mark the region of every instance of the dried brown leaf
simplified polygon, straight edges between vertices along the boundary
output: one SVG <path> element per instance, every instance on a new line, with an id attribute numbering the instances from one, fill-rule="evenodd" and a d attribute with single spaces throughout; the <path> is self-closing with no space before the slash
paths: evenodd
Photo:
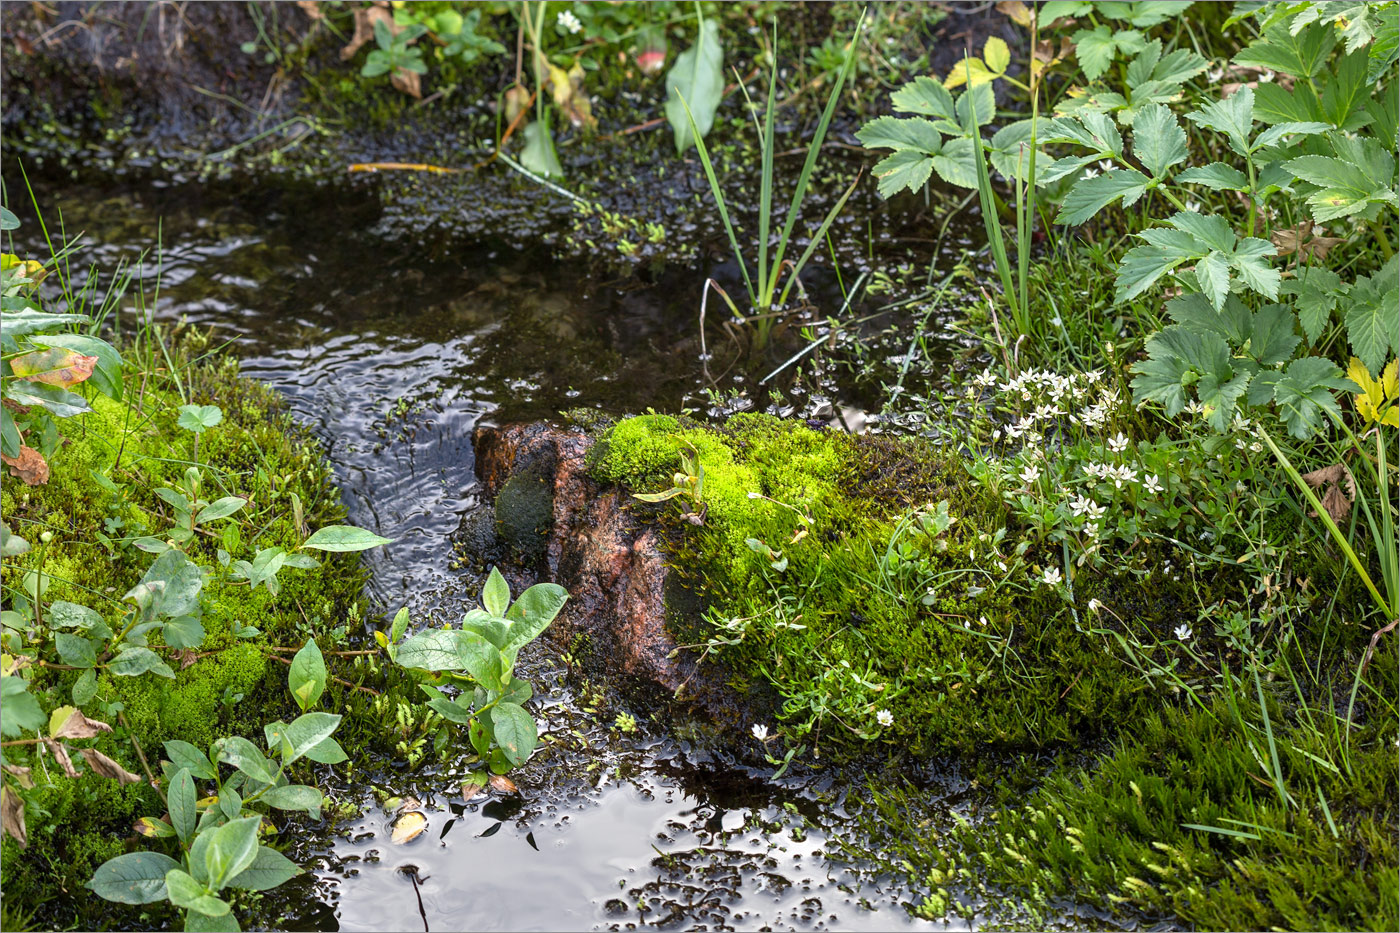
<path id="1" fill-rule="evenodd" d="M 464 801 L 470 801 L 481 793 L 483 789 L 483 785 L 472 782 L 462 784 L 461 793 Z"/>
<path id="2" fill-rule="evenodd" d="M 997 10 L 1021 26 L 1028 28 L 1031 24 L 1032 14 L 1028 7 L 1020 0 L 999 0 L 995 6 Z"/>
<path id="3" fill-rule="evenodd" d="M 53 755 L 57 763 L 66 776 L 73 778 L 78 777 L 78 773 L 69 756 L 66 746 L 54 739 L 47 737 L 43 739 L 44 744 Z"/>
<path id="4" fill-rule="evenodd" d="M 1332 465 L 1303 474 L 1302 478 L 1312 487 L 1317 488 L 1326 483 L 1335 484 L 1341 481 L 1344 467 L 1340 462 Z"/>
<path id="5" fill-rule="evenodd" d="M 30 789 L 34 786 L 31 776 L 31 768 L 25 766 L 21 766 L 10 764 L 4 764 L 3 769 L 5 772 L 11 774 L 21 786 L 26 789 Z"/>
<path id="6" fill-rule="evenodd" d="M 0 461 L 9 466 L 13 474 L 28 485 L 33 486 L 47 483 L 49 479 L 49 467 L 45 459 L 36 449 L 22 445 L 19 456 L 14 458 L 0 454 Z"/>
<path id="7" fill-rule="evenodd" d="M 21 849 L 27 848 L 27 835 L 24 816 L 24 804 L 22 799 L 8 788 L 0 788 L 0 821 L 3 825 L 3 832 L 13 837 Z"/>
<path id="8" fill-rule="evenodd" d="M 308 17 L 314 21 L 323 19 L 325 14 L 321 13 L 319 0 L 296 0 L 296 4 Z"/>
<path id="9" fill-rule="evenodd" d="M 1332 484 L 1328 489 L 1321 501 L 1323 507 L 1336 523 L 1344 519 L 1351 509 L 1351 503 L 1342 491 L 1341 487 Z"/>
<path id="10" fill-rule="evenodd" d="M 74 710 L 53 734 L 53 738 L 60 739 L 64 738 L 79 739 L 92 738 L 104 732 L 111 732 L 112 728 L 109 724 L 90 719 L 78 710 Z"/>
<path id="11" fill-rule="evenodd" d="M 422 99 L 421 77 L 418 73 L 399 66 L 391 76 L 391 85 L 396 89 L 417 99 Z"/>
<path id="12" fill-rule="evenodd" d="M 383 6 L 358 7 L 354 12 L 354 32 L 350 41 L 340 52 L 341 59 L 348 61 L 365 45 L 374 39 L 374 22 L 382 21 L 392 34 L 396 34 L 403 29 L 395 24 L 391 13 Z"/>
<path id="13" fill-rule="evenodd" d="M 112 759 L 91 748 L 83 748 L 80 753 L 89 766 L 99 775 L 117 780 L 121 784 L 138 783 L 142 780 L 139 776 L 128 771 Z"/>
<path id="14" fill-rule="evenodd" d="M 195 664 L 199 656 L 197 651 L 192 648 L 186 648 L 176 653 L 174 657 L 179 665 L 179 669 L 183 670 Z"/>
<path id="15" fill-rule="evenodd" d="M 488 782 L 490 787 L 494 790 L 506 794 L 519 794 L 518 786 L 509 778 L 503 775 L 491 775 Z"/>
<path id="16" fill-rule="evenodd" d="M 1310 221 L 1304 221 L 1295 227 L 1275 231 L 1270 238 L 1276 248 L 1276 256 L 1286 256 L 1299 253 L 1304 257 L 1310 257 L 1318 259 L 1325 259 L 1330 250 L 1338 244 L 1344 242 L 1345 237 L 1309 236 L 1314 224 Z"/>

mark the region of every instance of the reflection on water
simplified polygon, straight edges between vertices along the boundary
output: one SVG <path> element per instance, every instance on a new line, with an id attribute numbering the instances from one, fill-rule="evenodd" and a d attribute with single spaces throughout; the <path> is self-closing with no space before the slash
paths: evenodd
<path id="1" fill-rule="evenodd" d="M 693 275 L 676 273 L 645 289 L 598 282 L 564 265 L 492 245 L 439 244 L 433 250 L 377 236 L 375 205 L 330 190 L 162 188 L 114 191 L 73 185 L 39 193 L 51 220 L 61 209 L 67 231 L 86 231 L 87 259 L 105 269 L 146 249 L 145 286 L 150 296 L 160 272 L 157 318 L 213 327 L 235 344 L 247 374 L 277 387 L 326 445 L 353 522 L 396 540 L 370 556 L 372 596 L 389 612 L 408 604 L 416 623 L 456 619 L 471 599 L 460 574 L 452 571 L 449 536 L 476 502 L 471 433 L 478 420 L 540 418 L 579 405 L 618 413 L 654 407 L 673 411 L 698 401 Z M 406 847 L 389 843 L 389 819 L 362 784 L 338 792 L 365 805 L 364 816 L 338 828 L 336 838 L 298 849 L 318 869 L 275 895 L 267 925 L 342 930 L 624 929 L 644 925 L 683 929 L 879 929 L 922 924 L 880 890 L 878 872 L 859 878 L 833 870 L 822 858 L 829 832 L 847 832 L 835 790 L 789 779 L 779 786 L 747 771 L 729 771 L 701 750 L 646 734 L 624 735 L 592 713 L 555 672 L 537 714 L 546 723 L 546 745 L 520 776 L 524 797 L 515 803 L 485 796 L 465 803 L 451 790 L 423 799 L 430 829 Z M 21 244 L 40 251 L 32 221 Z"/>

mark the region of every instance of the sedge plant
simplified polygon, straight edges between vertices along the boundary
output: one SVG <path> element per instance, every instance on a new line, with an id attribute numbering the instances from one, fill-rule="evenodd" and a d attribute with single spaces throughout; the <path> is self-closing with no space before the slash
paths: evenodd
<path id="1" fill-rule="evenodd" d="M 775 54 L 770 70 L 766 107 L 762 125 L 758 127 L 761 167 L 757 265 L 752 275 L 731 219 L 725 193 L 718 180 L 710 154 L 684 96 L 677 90 L 692 130 L 700 160 L 733 253 L 743 278 L 751 312 L 747 317 L 734 302 L 712 279 L 706 281 L 705 290 L 716 289 L 738 321 L 752 325 L 752 350 L 764 350 L 801 273 L 856 187 L 855 180 L 832 206 L 796 262 L 786 258 L 798 216 L 810 186 L 817 159 L 843 86 L 852 72 L 865 17 L 861 15 L 813 136 L 776 243 L 771 244 L 773 227 L 775 128 L 777 65 Z"/>

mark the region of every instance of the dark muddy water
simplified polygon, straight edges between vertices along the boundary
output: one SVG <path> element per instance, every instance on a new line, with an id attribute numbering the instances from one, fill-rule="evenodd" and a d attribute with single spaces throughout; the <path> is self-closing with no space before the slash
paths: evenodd
<path id="1" fill-rule="evenodd" d="M 104 268 L 148 250 L 144 279 L 148 299 L 161 273 L 156 318 L 214 327 L 236 345 L 245 373 L 277 387 L 326 445 L 353 522 L 396 540 L 371 556 L 371 598 L 388 612 L 409 605 L 416 625 L 458 618 L 479 583 L 453 567 L 452 534 L 478 504 L 470 432 L 480 420 L 538 419 L 577 405 L 612 411 L 707 409 L 695 336 L 700 273 L 669 271 L 647 284 L 601 281 L 508 242 L 422 245 L 380 235 L 377 204 L 348 192 L 270 188 L 215 191 L 193 187 L 101 188 L 68 184 L 39 192 L 51 225 L 61 209 L 68 232 L 86 231 L 84 259 Z M 877 865 L 829 862 L 834 838 L 852 836 L 842 781 L 823 775 L 777 780 L 654 727 L 644 711 L 564 680 L 562 662 L 546 653 L 532 662 L 547 750 L 519 774 L 522 798 L 461 800 L 453 782 L 465 771 L 450 764 L 412 777 L 386 761 L 384 774 L 351 779 L 332 794 L 363 808 L 329 835 L 298 847 L 313 874 L 283 887 L 256 923 L 295 929 L 394 930 L 753 929 L 881 929 L 928 925 L 909 916 L 902 893 Z M 392 815 L 381 807 L 369 784 L 387 787 L 398 776 L 422 798 L 429 829 L 406 846 L 389 842 Z M 801 415 L 816 411 L 810 390 L 781 402 Z"/>

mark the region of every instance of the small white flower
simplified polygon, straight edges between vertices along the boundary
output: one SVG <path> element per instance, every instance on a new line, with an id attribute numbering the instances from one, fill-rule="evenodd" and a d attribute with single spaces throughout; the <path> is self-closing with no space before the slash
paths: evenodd
<path id="1" fill-rule="evenodd" d="M 1083 171 L 1081 178 L 1086 179 L 1091 179 L 1098 176 L 1099 172 L 1095 169 L 1091 167 L 1086 167 Z"/>
<path id="2" fill-rule="evenodd" d="M 1063 323 L 1062 318 L 1057 314 L 1051 319 L 1050 323 L 1057 327 L 1061 327 Z"/>
<path id="3" fill-rule="evenodd" d="M 1058 586 L 1062 581 L 1062 573 L 1057 567 L 1051 566 L 1044 569 L 1041 579 L 1043 583 L 1050 586 Z"/>
<path id="4" fill-rule="evenodd" d="M 1022 470 L 1019 475 L 1022 481 L 1027 485 L 1034 484 L 1040 476 L 1040 469 L 1034 464 L 1027 464 Z"/>
<path id="5" fill-rule="evenodd" d="M 1097 613 L 1101 611 L 1102 607 L 1102 603 L 1095 598 L 1091 598 L 1088 603 L 1087 609 L 1093 613 Z"/>
<path id="6" fill-rule="evenodd" d="M 583 25 L 573 12 L 565 10 L 559 14 L 557 20 L 557 25 L 571 34 L 576 34 L 582 30 Z"/>
<path id="7" fill-rule="evenodd" d="M 1144 479 L 1143 483 L 1147 493 L 1156 494 L 1163 492 L 1163 487 L 1157 474 L 1149 474 Z"/>
<path id="8" fill-rule="evenodd" d="M 769 731 L 766 725 L 756 724 L 752 728 L 752 734 L 754 738 L 762 742 L 766 742 L 769 737 Z"/>
<path id="9" fill-rule="evenodd" d="M 1072 514 L 1076 517 L 1087 515 L 1092 513 L 1096 506 L 1095 502 L 1082 494 L 1075 497 L 1070 503 Z"/>
<path id="10" fill-rule="evenodd" d="M 1117 453 L 1121 453 L 1126 450 L 1129 445 L 1129 439 L 1120 430 L 1117 435 L 1108 441 L 1108 445 L 1113 452 Z"/>
<path id="11" fill-rule="evenodd" d="M 1115 488 L 1121 489 L 1127 484 L 1131 484 L 1137 482 L 1138 476 L 1136 471 L 1125 466 L 1123 467 L 1114 469 L 1112 478 Z"/>
<path id="12" fill-rule="evenodd" d="M 1184 205 L 1187 211 L 1194 213 L 1200 213 L 1201 207 L 1202 206 L 1200 202 L 1193 199 L 1188 198 Z"/>
<path id="13" fill-rule="evenodd" d="M 1091 538 L 1097 538 L 1100 531 L 1100 523 L 1097 521 L 1093 521 L 1085 524 L 1084 529 L 1084 533 Z"/>
<path id="14" fill-rule="evenodd" d="M 1252 442 L 1249 446 L 1250 451 L 1256 453 L 1260 453 L 1263 449 L 1263 445 L 1259 442 L 1255 441 L 1257 442 Z"/>
<path id="15" fill-rule="evenodd" d="M 894 721 L 894 715 L 887 709 L 880 709 L 875 714 L 878 724 L 883 727 L 889 727 L 893 725 Z"/>
<path id="16" fill-rule="evenodd" d="M 1193 636 L 1193 632 L 1188 623 L 1182 623 L 1175 627 L 1174 632 L 1178 640 L 1185 642 L 1191 640 Z"/>

